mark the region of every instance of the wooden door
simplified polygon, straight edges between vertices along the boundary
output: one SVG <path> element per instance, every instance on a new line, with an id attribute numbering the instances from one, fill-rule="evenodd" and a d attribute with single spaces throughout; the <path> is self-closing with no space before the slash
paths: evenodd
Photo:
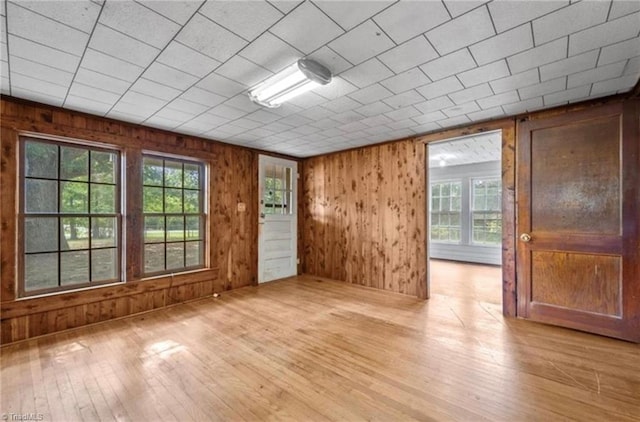
<path id="1" fill-rule="evenodd" d="M 259 179 L 260 201 L 258 263 L 258 282 L 260 283 L 297 275 L 297 162 L 269 156 L 259 155 Z"/>
<path id="2" fill-rule="evenodd" d="M 518 210 L 517 223 L 519 239 L 517 245 L 518 315 L 532 320 L 640 342 L 640 286 L 638 226 L 639 212 L 639 122 L 637 105 L 633 103 L 619 103 L 565 114 L 560 116 L 523 122 L 518 125 L 518 175 L 517 190 Z"/>

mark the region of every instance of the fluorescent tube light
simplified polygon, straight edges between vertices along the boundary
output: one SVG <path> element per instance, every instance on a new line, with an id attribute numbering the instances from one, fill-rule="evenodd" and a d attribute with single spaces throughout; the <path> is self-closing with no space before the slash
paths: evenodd
<path id="1" fill-rule="evenodd" d="M 249 91 L 249 96 L 252 101 L 265 107 L 274 108 L 279 106 L 284 102 L 294 97 L 317 87 L 330 83 L 332 77 L 331 73 L 327 68 L 316 62 L 308 59 L 300 59 L 295 63 L 273 76 L 260 83 Z"/>

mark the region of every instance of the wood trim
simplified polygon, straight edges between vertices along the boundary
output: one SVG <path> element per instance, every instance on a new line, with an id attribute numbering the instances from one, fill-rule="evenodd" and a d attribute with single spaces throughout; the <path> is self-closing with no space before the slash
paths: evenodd
<path id="1" fill-rule="evenodd" d="M 513 125 L 513 118 L 501 118 L 501 119 L 489 121 L 481 123 L 460 127 L 445 130 L 420 136 L 415 138 L 415 142 L 427 143 L 435 141 L 441 141 L 441 140 L 468 136 L 507 128 Z"/>
<path id="2" fill-rule="evenodd" d="M 16 277 L 16 238 L 17 210 L 16 195 L 10 194 L 16 191 L 18 171 L 17 167 L 18 159 L 18 137 L 16 132 L 10 128 L 0 127 L 0 189 L 2 196 L 0 203 L 0 301 L 13 301 L 16 297 L 16 287 L 14 281 Z"/>

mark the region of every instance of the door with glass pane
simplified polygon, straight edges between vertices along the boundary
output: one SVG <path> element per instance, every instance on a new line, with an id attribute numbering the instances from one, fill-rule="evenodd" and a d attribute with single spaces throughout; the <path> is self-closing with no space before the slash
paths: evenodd
<path id="1" fill-rule="evenodd" d="M 296 202 L 297 188 L 297 163 L 293 161 L 261 155 L 259 159 L 259 188 L 260 194 L 258 279 L 260 283 L 296 275 L 297 271 L 297 206 Z"/>

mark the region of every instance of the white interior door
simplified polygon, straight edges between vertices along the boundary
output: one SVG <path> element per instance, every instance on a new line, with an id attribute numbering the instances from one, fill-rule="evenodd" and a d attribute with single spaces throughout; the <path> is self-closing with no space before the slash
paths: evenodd
<path id="1" fill-rule="evenodd" d="M 260 283 L 297 275 L 297 162 L 268 156 L 260 155 L 259 160 L 259 188 L 260 192 L 259 215 L 259 239 L 258 282 Z"/>

